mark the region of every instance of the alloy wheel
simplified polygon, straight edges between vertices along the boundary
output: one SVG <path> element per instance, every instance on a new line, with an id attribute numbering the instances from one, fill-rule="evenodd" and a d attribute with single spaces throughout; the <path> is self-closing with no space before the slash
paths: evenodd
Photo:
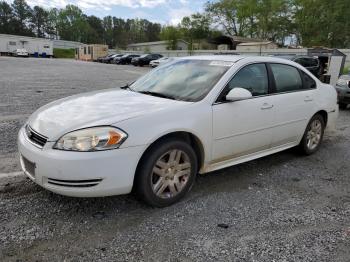
<path id="1" fill-rule="evenodd" d="M 308 131 L 307 130 L 306 144 L 309 150 L 314 150 L 319 144 L 321 140 L 322 134 L 322 124 L 320 120 L 319 119 L 315 119 L 311 124 Z"/>
<path id="2" fill-rule="evenodd" d="M 159 197 L 164 199 L 171 198 L 179 194 L 185 187 L 188 182 L 189 178 L 191 174 L 191 164 L 189 156 L 183 151 L 178 149 L 174 149 L 167 152 L 160 157 L 156 162 L 153 168 L 151 177 L 152 189 L 154 193 Z"/>

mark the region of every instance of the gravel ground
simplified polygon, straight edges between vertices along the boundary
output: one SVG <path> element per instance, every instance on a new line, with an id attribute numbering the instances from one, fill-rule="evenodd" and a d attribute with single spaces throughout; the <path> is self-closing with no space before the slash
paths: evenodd
<path id="1" fill-rule="evenodd" d="M 223 170 L 198 177 L 196 185 L 183 201 L 165 209 L 151 208 L 137 201 L 133 195 L 93 199 L 78 199 L 60 196 L 44 190 L 22 176 L 0 179 L 0 261 L 316 261 L 350 261 L 350 111 L 342 111 L 339 118 L 337 130 L 326 135 L 322 148 L 314 155 L 302 158 L 294 150 L 290 150 Z M 130 68 L 69 61 L 43 60 L 16 60 L 0 58 L 0 85 L 3 96 L 0 97 L 1 108 L 0 128 L 2 136 L 0 140 L 1 160 L 0 166 L 3 171 L 18 171 L 18 164 L 13 158 L 16 151 L 14 142 L 7 142 L 14 139 L 21 121 L 37 107 L 59 97 L 83 91 L 114 86 L 136 77 Z M 45 77 L 33 77 L 33 73 L 40 74 L 45 72 Z M 13 72 L 21 72 L 16 77 Z"/>

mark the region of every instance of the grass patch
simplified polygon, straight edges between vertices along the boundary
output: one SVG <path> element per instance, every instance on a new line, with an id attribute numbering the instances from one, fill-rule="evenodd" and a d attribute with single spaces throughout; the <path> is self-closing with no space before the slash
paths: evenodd
<path id="1" fill-rule="evenodd" d="M 54 48 L 53 53 L 54 57 L 57 58 L 65 58 L 74 59 L 75 57 L 75 49 L 66 49 Z"/>
<path id="2" fill-rule="evenodd" d="M 345 74 L 349 74 L 350 72 L 350 66 L 345 66 L 342 73 Z"/>

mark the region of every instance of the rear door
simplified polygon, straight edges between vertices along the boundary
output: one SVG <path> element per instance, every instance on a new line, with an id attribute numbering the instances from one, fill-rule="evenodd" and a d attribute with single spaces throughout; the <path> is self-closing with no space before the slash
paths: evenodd
<path id="1" fill-rule="evenodd" d="M 305 130 L 306 126 L 312 115 L 315 109 L 315 102 L 314 102 L 316 87 L 316 82 L 305 72 L 293 66 L 284 64 L 271 63 L 269 66 L 269 70 L 274 80 L 274 98 L 273 102 L 275 109 L 274 124 L 271 147 L 277 147 L 298 142 Z"/>

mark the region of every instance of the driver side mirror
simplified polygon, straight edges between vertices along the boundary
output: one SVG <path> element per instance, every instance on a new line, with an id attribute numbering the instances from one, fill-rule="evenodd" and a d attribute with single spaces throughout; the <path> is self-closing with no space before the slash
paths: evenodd
<path id="1" fill-rule="evenodd" d="M 226 100 L 229 101 L 239 101 L 248 99 L 252 98 L 252 93 L 249 91 L 243 88 L 238 87 L 234 87 L 236 88 L 231 89 L 229 93 L 226 96 Z"/>

